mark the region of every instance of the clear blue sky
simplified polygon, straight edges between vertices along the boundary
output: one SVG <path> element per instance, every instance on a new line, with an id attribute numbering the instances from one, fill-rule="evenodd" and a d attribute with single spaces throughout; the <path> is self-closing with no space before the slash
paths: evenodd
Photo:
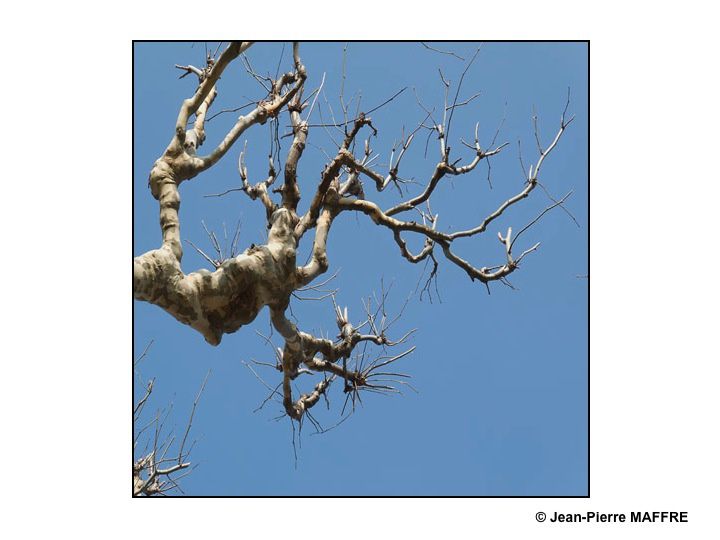
<path id="1" fill-rule="evenodd" d="M 490 293 L 438 254 L 440 302 L 412 296 L 396 334 L 416 327 L 416 353 L 397 364 L 419 391 L 391 397 L 367 393 L 355 414 L 338 428 L 318 436 L 306 421 L 294 456 L 290 419 L 272 420 L 283 412 L 280 404 L 269 402 L 262 411 L 252 413 L 268 393 L 241 361 L 273 361 L 272 351 L 255 332 L 269 333 L 269 314 L 264 310 L 251 325 L 224 337 L 220 347 L 210 347 L 200 335 L 149 303 L 135 302 L 135 355 L 154 339 L 150 353 L 140 366 L 143 379 L 158 378 L 148 412 L 172 402 L 175 428 L 182 432 L 195 394 L 209 368 L 213 370 L 195 416 L 193 462 L 200 465 L 181 485 L 189 495 L 587 495 L 587 280 L 576 277 L 588 274 L 587 44 L 581 43 L 486 43 L 464 79 L 460 100 L 482 91 L 481 96 L 454 114 L 450 144 L 455 158 L 471 161 L 472 153 L 458 142 L 472 140 L 475 123 L 480 122 L 480 143 L 487 147 L 504 115 L 505 121 L 497 142 L 511 142 L 492 162 L 492 190 L 484 163 L 468 176 L 443 179 L 431 199 L 442 230 L 472 227 L 523 186 L 517 141 L 521 139 L 525 164 L 537 160 L 531 117 L 537 109 L 542 142 L 547 145 L 557 130 L 569 86 L 575 120 L 543 167 L 540 180 L 556 198 L 574 189 L 567 206 L 582 227 L 578 228 L 563 211 L 555 208 L 517 242 L 522 250 L 541 240 L 542 244 L 510 278 L 517 291 L 493 282 Z M 203 65 L 204 43 L 135 44 L 134 87 L 134 256 L 159 246 L 158 206 L 147 188 L 148 171 L 170 141 L 180 102 L 193 93 L 197 80 L 179 78 L 174 63 Z M 437 67 L 455 85 L 466 63 L 410 43 L 350 43 L 347 54 L 346 99 L 360 91 L 364 111 L 374 107 L 406 85 L 410 89 L 371 116 L 379 133 L 372 145 L 386 164 L 393 141 L 424 119 L 411 88 L 428 107 L 442 108 L 442 86 Z M 335 220 L 328 245 L 331 273 L 340 268 L 337 299 L 357 322 L 361 317 L 361 299 L 393 281 L 389 308 L 397 310 L 415 289 L 424 267 L 402 259 L 389 231 L 372 225 L 366 217 L 347 214 Z M 223 221 L 230 232 L 241 219 L 240 249 L 265 241 L 264 209 L 239 192 L 217 199 L 202 196 L 238 187 L 237 157 L 247 137 L 249 175 L 254 183 L 267 173 L 268 126 L 255 126 L 212 170 L 181 185 L 181 235 L 207 251 L 211 248 L 200 222 L 221 234 Z M 550 203 L 539 188 L 490 227 L 485 236 L 457 242 L 457 253 L 479 267 L 503 263 L 503 253 L 496 234 L 511 225 L 516 232 Z M 326 72 L 325 93 L 337 116 L 343 43 L 311 43 L 300 46 L 309 77 L 307 89 L 315 89 Z M 211 113 L 263 98 L 263 91 L 237 61 L 223 74 Z M 303 212 L 326 161 L 335 148 L 326 131 L 312 128 L 299 169 Z M 419 133 L 399 173 L 425 184 L 440 154 L 434 137 L 424 158 L 426 134 Z M 330 303 L 293 301 L 292 308 L 302 330 L 337 332 Z M 283 44 L 259 42 L 247 53 L 256 71 L 275 74 Z M 330 393 L 331 410 L 319 405 L 311 411 L 326 428 L 338 421 L 344 398 L 339 384 Z M 213 147 L 225 134 L 238 114 L 224 114 L 208 123 L 205 150 Z M 187 244 L 182 268 L 187 273 L 209 265 Z M 396 190 L 379 194 L 366 182 L 366 196 L 384 207 L 399 200 Z M 477 43 L 433 44 L 469 59 Z M 259 371 L 272 387 L 280 381 L 277 371 Z M 290 44 L 282 60 L 283 72 L 291 68 Z M 315 382 L 299 378 L 300 391 L 308 391 Z M 303 261 L 311 242 L 304 240 L 298 259 Z M 281 135 L 288 131 L 285 117 L 281 118 Z M 324 118 L 328 121 L 326 102 L 320 101 Z M 422 187 L 410 186 L 413 195 Z"/>

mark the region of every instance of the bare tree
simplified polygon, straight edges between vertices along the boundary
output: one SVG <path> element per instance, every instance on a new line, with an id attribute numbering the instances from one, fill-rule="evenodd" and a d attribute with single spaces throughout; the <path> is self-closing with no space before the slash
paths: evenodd
<path id="1" fill-rule="evenodd" d="M 144 412 L 154 388 L 155 380 L 143 381 L 138 368 L 139 364 L 147 355 L 151 342 L 134 362 L 134 371 L 138 387 L 144 388 L 143 396 L 134 403 L 133 410 L 134 436 L 133 441 L 133 496 L 161 496 L 177 492 L 184 493 L 178 482 L 192 470 L 189 458 L 196 441 L 188 441 L 196 408 L 206 385 L 209 374 L 204 379 L 200 389 L 195 398 L 182 438 L 177 437 L 172 428 L 167 428 L 166 423 L 172 411 L 172 404 L 149 417 Z"/>
<path id="2" fill-rule="evenodd" d="M 264 307 L 269 307 L 271 325 L 285 340 L 273 366 L 282 374 L 282 381 L 275 388 L 264 382 L 273 395 L 281 397 L 286 415 L 299 422 L 337 380 L 343 380 L 343 390 L 354 399 L 360 390 L 393 392 L 403 376 L 388 366 L 413 351 L 413 347 L 366 363 L 353 352 L 359 344 L 389 347 L 405 344 L 411 333 L 392 340 L 387 334 L 394 320 L 385 313 L 385 294 L 367 306 L 361 322 L 353 322 L 347 309 L 334 305 L 334 318 L 340 333 L 335 340 L 307 333 L 290 320 L 287 313 L 292 296 L 318 290 L 326 282 L 316 282 L 331 266 L 326 244 L 334 221 L 353 214 L 367 216 L 367 225 L 384 228 L 396 242 L 401 256 L 411 263 L 433 262 L 426 288 L 430 286 L 442 258 L 488 288 L 493 280 L 508 284 L 507 277 L 521 266 L 526 256 L 538 248 L 539 243 L 516 249 L 516 242 L 549 210 L 562 206 L 569 194 L 557 200 L 514 233 L 511 227 L 497 234 L 501 245 L 499 262 L 483 265 L 471 262 L 457 253 L 455 240 L 481 235 L 499 217 L 532 194 L 538 185 L 544 162 L 554 150 L 573 118 L 567 116 L 568 100 L 553 139 L 547 147 L 541 144 L 536 122 L 537 159 L 525 169 L 524 186 L 469 229 L 444 232 L 437 227 L 439 216 L 431 210 L 431 197 L 444 178 L 469 174 L 484 160 L 501 153 L 507 143 L 481 145 L 477 124 L 472 142 L 459 141 L 471 159 L 464 166 L 451 151 L 452 120 L 462 106 L 476 98 L 460 98 L 462 82 L 477 53 L 470 59 L 455 88 L 441 75 L 446 100 L 440 111 L 430 110 L 417 99 L 426 117 L 414 130 L 407 133 L 391 151 L 387 171 L 380 172 L 374 164 L 376 156 L 370 144 L 377 130 L 370 115 L 379 107 L 352 115 L 341 94 L 342 121 L 314 124 L 309 120 L 323 88 L 306 91 L 307 72 L 297 42 L 292 45 L 292 70 L 273 78 L 258 75 L 243 54 L 252 44 L 248 42 L 230 42 L 219 56 L 209 54 L 204 68 L 177 65 L 187 75 L 197 77 L 199 85 L 192 96 L 182 102 L 169 145 L 153 166 L 149 176 L 150 191 L 159 202 L 162 245 L 134 258 L 134 297 L 161 307 L 179 321 L 199 331 L 210 345 L 219 345 L 224 333 L 232 333 L 253 321 Z M 218 256 L 203 255 L 214 267 L 214 271 L 202 270 L 187 274 L 181 270 L 182 250 L 179 215 L 179 184 L 204 172 L 217 163 L 249 128 L 272 121 L 285 114 L 289 119 L 291 143 L 285 159 L 283 178 L 277 179 L 275 159 L 271 151 L 267 177 L 252 184 L 245 161 L 247 146 L 239 153 L 240 190 L 264 207 L 269 232 L 266 245 L 252 245 L 242 253 L 224 256 L 215 240 L 213 244 Z M 217 146 L 204 155 L 197 153 L 205 140 L 205 120 L 218 92 L 220 76 L 240 57 L 247 72 L 265 88 L 266 96 L 239 118 Z M 379 192 L 396 185 L 402 196 L 404 179 L 400 175 L 402 160 L 421 129 L 438 138 L 439 158 L 419 193 L 383 209 L 369 197 L 367 182 Z M 341 137 L 312 188 L 298 181 L 298 169 L 310 129 L 332 127 Z M 302 373 L 319 374 L 322 378 L 300 395 L 293 395 L 292 382 Z M 304 266 L 295 262 L 300 242 L 312 234 L 312 255 Z M 412 235 L 423 241 L 420 251 L 412 252 L 405 240 Z M 309 190 L 308 203 L 301 210 L 301 191 Z M 369 135 L 360 143 L 361 133 Z"/>

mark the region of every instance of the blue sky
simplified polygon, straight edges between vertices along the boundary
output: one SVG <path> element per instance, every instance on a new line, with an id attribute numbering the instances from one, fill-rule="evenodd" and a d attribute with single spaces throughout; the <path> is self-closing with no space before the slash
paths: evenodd
<path id="1" fill-rule="evenodd" d="M 473 158 L 457 139 L 472 140 L 475 123 L 479 121 L 481 144 L 488 145 L 504 116 L 498 142 L 511 142 L 492 162 L 492 190 L 487 183 L 487 167 L 482 163 L 473 174 L 441 181 L 433 196 L 433 210 L 440 215 L 440 228 L 451 230 L 472 226 L 523 187 L 517 142 L 520 138 L 525 163 L 537 160 L 531 117 L 536 109 L 543 144 L 553 139 L 570 86 L 574 121 L 542 168 L 541 181 L 554 197 L 575 190 L 567 205 L 582 227 L 556 208 L 519 240 L 521 250 L 541 240 L 542 244 L 510 278 L 517 291 L 493 282 L 490 293 L 440 256 L 438 285 L 442 302 L 412 295 L 396 333 L 417 327 L 415 353 L 398 364 L 419 391 L 391 397 L 368 394 L 352 417 L 328 434 L 316 435 L 308 422 L 297 439 L 295 461 L 290 420 L 273 421 L 283 410 L 273 402 L 253 413 L 268 393 L 241 361 L 273 361 L 272 351 L 255 332 L 269 333 L 268 312 L 215 347 L 153 305 L 135 301 L 135 356 L 153 339 L 154 344 L 140 366 L 143 379 L 157 378 L 150 407 L 161 407 L 173 402 L 173 423 L 182 432 L 195 394 L 209 368 L 213 370 L 195 417 L 193 433 L 198 439 L 192 457 L 198 468 L 181 484 L 188 495 L 583 495 L 587 493 L 587 280 L 576 277 L 587 274 L 587 45 L 568 43 L 485 43 L 465 78 L 460 100 L 481 92 L 481 96 L 455 113 L 450 142 L 455 158 Z M 344 96 L 362 93 L 361 109 L 370 110 L 407 85 L 409 89 L 371 116 L 379 134 L 371 143 L 385 164 L 393 141 L 424 118 L 412 88 L 427 107 L 442 108 L 443 89 L 437 67 L 455 85 L 466 63 L 412 43 L 349 44 Z M 205 49 L 203 43 L 135 44 L 134 221 L 135 256 L 160 245 L 157 204 L 147 189 L 147 172 L 169 142 L 180 102 L 196 88 L 190 76 L 179 81 L 175 63 L 202 65 Z M 343 215 L 334 223 L 328 246 L 331 273 L 339 269 L 337 302 L 348 307 L 352 320 L 361 319 L 361 299 L 393 282 L 388 308 L 397 311 L 416 288 L 424 267 L 402 259 L 391 235 L 360 216 Z M 182 185 L 181 230 L 183 238 L 210 249 L 200 221 L 220 234 L 224 221 L 230 234 L 241 220 L 240 250 L 265 239 L 264 209 L 238 192 L 219 199 L 202 196 L 239 186 L 236 162 L 245 137 L 212 170 Z M 458 242 L 457 253 L 481 267 L 501 263 L 503 253 L 495 235 L 511 226 L 517 231 L 549 204 L 543 192 L 535 189 L 531 197 L 498 220 L 483 237 Z M 337 115 L 343 43 L 303 43 L 301 53 L 309 74 L 308 89 L 317 87 L 325 71 L 325 95 Z M 263 90 L 236 61 L 221 79 L 214 112 L 263 98 Z M 303 211 L 334 142 L 319 128 L 311 130 L 299 170 Z M 437 141 L 432 137 L 424 158 L 426 135 L 421 132 L 403 161 L 401 175 L 425 183 L 439 157 Z M 329 302 L 294 302 L 292 308 L 302 330 L 336 332 Z M 258 126 L 247 133 L 251 181 L 265 177 L 269 127 Z M 283 44 L 259 43 L 247 53 L 256 71 L 275 73 Z M 325 428 L 338 421 L 344 397 L 339 387 L 330 392 L 330 411 L 319 405 L 312 411 Z M 222 138 L 237 117 L 227 113 L 207 123 L 208 149 Z M 186 273 L 208 265 L 188 244 L 182 266 Z M 386 207 L 398 201 L 397 191 L 378 193 L 366 182 L 366 195 Z M 470 59 L 478 44 L 433 44 Z M 272 387 L 280 381 L 278 372 L 259 371 Z M 291 67 L 288 44 L 281 64 L 284 72 Z M 304 260 L 310 241 L 301 244 L 299 260 Z M 328 109 L 323 98 L 317 103 L 328 121 Z M 303 392 L 314 383 L 299 379 Z M 413 184 L 411 195 L 423 189 Z M 281 135 L 288 122 L 281 118 Z"/>

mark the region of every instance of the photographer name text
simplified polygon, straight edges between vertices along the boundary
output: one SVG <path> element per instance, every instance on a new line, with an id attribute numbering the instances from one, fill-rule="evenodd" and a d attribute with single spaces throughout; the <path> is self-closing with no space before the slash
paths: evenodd
<path id="1" fill-rule="evenodd" d="M 584 513 L 563 513 L 555 512 L 548 516 L 548 521 L 553 523 L 557 522 L 564 523 L 623 523 L 627 522 L 634 523 L 688 523 L 688 512 L 679 511 L 633 512 L 628 515 L 624 513 L 605 513 L 589 511 Z"/>

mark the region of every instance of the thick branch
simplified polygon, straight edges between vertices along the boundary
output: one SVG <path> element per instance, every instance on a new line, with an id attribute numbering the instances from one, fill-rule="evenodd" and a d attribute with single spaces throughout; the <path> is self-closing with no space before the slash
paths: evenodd
<path id="1" fill-rule="evenodd" d="M 190 98 L 185 100 L 180 109 L 176 123 L 175 134 L 176 141 L 181 148 L 184 144 L 186 135 L 186 129 L 188 121 L 191 115 L 195 113 L 208 96 L 213 89 L 217 81 L 227 66 L 240 54 L 249 48 L 253 42 L 231 42 L 212 67 L 206 77 L 201 83 L 194 95 Z"/>
<path id="2" fill-rule="evenodd" d="M 354 169 L 358 167 L 363 167 L 362 163 L 358 163 L 349 149 L 357 134 L 363 126 L 368 125 L 374 130 L 370 119 L 361 113 L 354 122 L 353 127 L 347 134 L 336 156 L 325 168 L 322 174 L 320 183 L 314 196 L 309 209 L 298 223 L 295 229 L 295 235 L 298 240 L 303 236 L 306 230 L 315 226 L 321 208 L 327 197 L 336 198 L 340 192 L 340 185 L 338 179 L 343 165 L 350 166 Z M 334 191 L 332 195 L 329 191 L 334 182 Z"/>
<path id="3" fill-rule="evenodd" d="M 298 240 L 302 237 L 306 230 L 315 226 L 320 210 L 327 195 L 332 182 L 335 181 L 337 185 L 336 195 L 339 188 L 339 183 L 337 182 L 342 166 L 352 163 L 354 159 L 351 153 L 344 149 L 340 149 L 335 157 L 325 168 L 322 174 L 320 183 L 314 196 L 309 209 L 303 216 L 295 227 L 295 236 Z"/>
<path id="4" fill-rule="evenodd" d="M 326 247 L 328 234 L 335 214 L 330 210 L 324 209 L 319 217 L 317 221 L 317 227 L 314 240 L 311 259 L 309 263 L 303 267 L 298 268 L 298 273 L 297 282 L 302 286 L 308 285 L 318 276 L 326 272 L 329 266 Z"/>
<path id="5" fill-rule="evenodd" d="M 195 114 L 195 121 L 192 129 L 187 132 L 184 144 L 185 150 L 193 156 L 196 151 L 204 142 L 206 137 L 204 128 L 207 112 L 212 103 L 217 95 L 217 91 L 215 87 L 213 87 L 207 97 L 205 98 Z"/>
<path id="6" fill-rule="evenodd" d="M 308 131 L 308 123 L 301 118 L 302 107 L 302 91 L 299 91 L 288 106 L 293 132 L 293 140 L 290 147 L 285 165 L 285 182 L 282 192 L 282 206 L 295 213 L 300 197 L 300 192 L 297 181 L 297 166 L 305 147 Z M 306 78 L 306 70 L 300 59 L 298 43 L 294 43 L 293 47 L 295 67 L 297 73 L 302 77 Z"/>
<path id="7" fill-rule="evenodd" d="M 296 247 L 291 226 L 293 220 L 286 209 L 279 209 L 273 213 L 267 246 L 252 246 L 242 254 L 226 261 L 212 273 L 204 269 L 187 275 L 181 271 L 179 262 L 170 249 L 164 246 L 134 259 L 134 295 L 136 299 L 147 301 L 160 306 L 182 323 L 187 324 L 202 333 L 209 343 L 216 345 L 221 341 L 222 334 L 235 332 L 242 326 L 254 320 L 261 308 L 287 298 L 296 287 L 295 251 Z"/>

